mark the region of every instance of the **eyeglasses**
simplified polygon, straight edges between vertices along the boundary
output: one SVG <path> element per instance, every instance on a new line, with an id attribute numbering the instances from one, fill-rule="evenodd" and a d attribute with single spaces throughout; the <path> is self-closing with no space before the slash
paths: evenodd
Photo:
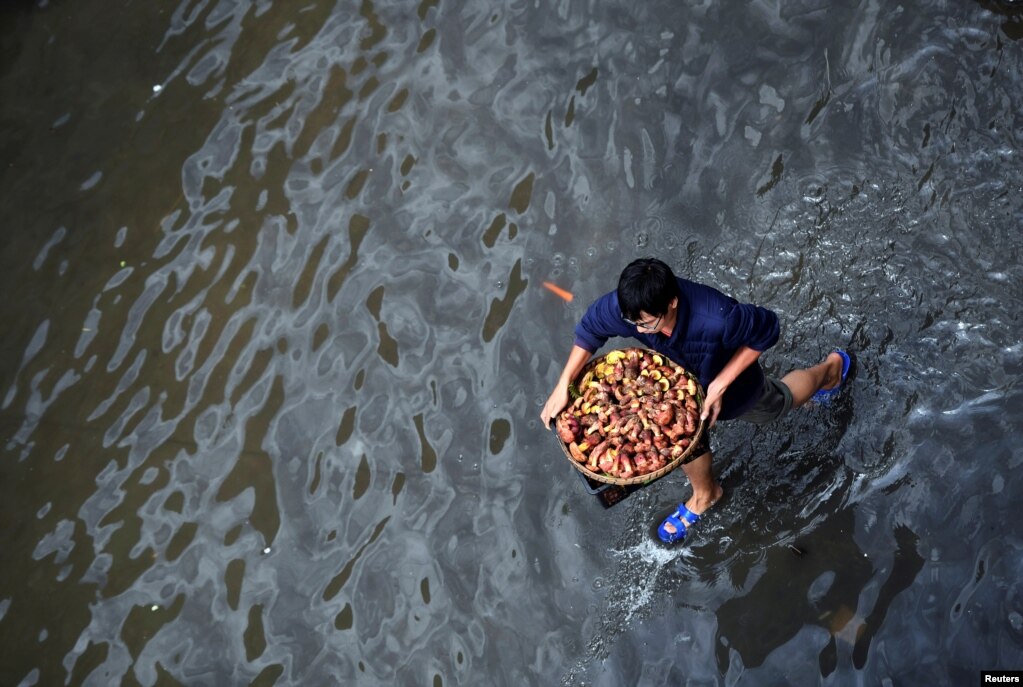
<path id="1" fill-rule="evenodd" d="M 664 314 L 656 319 L 653 324 L 633 321 L 622 314 L 622 319 L 627 323 L 640 329 L 648 331 L 655 331 L 659 328 L 664 316 Z"/>

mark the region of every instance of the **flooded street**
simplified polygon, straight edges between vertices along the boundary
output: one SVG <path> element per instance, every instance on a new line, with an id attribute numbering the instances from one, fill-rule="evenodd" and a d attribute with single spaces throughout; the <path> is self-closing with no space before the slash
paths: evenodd
<path id="1" fill-rule="evenodd" d="M 12 2 L 0 9 L 0 207 L 3 223 L 0 390 L 0 685 L 75 685 L 969 685 L 984 669 L 1023 669 L 1023 343 L 1023 163 L 1023 8 L 1016 2 L 602 2 L 185 0 L 178 3 Z M 773 376 L 816 362 L 837 346 L 855 352 L 858 364 L 848 390 L 832 405 L 807 407 L 769 428 L 729 421 L 714 428 L 715 469 L 726 497 L 676 550 L 659 547 L 650 528 L 689 492 L 681 469 L 607 510 L 588 492 L 538 415 L 570 351 L 574 323 L 634 257 L 657 256 L 688 277 L 779 313 L 782 338 L 761 360 Z M 541 286 L 547 280 L 575 295 L 569 302 Z"/>

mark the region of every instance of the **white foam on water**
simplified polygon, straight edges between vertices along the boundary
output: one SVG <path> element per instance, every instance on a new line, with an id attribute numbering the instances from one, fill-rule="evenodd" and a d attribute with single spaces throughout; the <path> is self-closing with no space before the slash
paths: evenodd
<path id="1" fill-rule="evenodd" d="M 671 549 L 661 546 L 645 537 L 643 540 L 620 551 L 618 557 L 621 562 L 621 566 L 608 584 L 614 591 L 608 602 L 608 609 L 615 618 L 615 625 L 622 630 L 636 615 L 650 606 L 654 598 L 660 576 L 666 566 L 685 556 L 688 551 L 683 544 Z"/>
<path id="2" fill-rule="evenodd" d="M 645 561 L 660 566 L 665 565 L 683 556 L 686 551 L 683 544 L 678 545 L 674 548 L 661 547 L 649 539 L 645 539 L 638 544 L 623 552 L 627 556 L 630 552 Z"/>

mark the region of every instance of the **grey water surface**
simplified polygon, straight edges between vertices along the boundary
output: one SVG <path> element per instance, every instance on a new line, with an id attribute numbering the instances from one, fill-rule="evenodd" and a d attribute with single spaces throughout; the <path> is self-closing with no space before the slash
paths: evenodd
<path id="1" fill-rule="evenodd" d="M 1023 669 L 1022 386 L 1023 18 L 1016 2 L 764 2 L 188 0 L 165 2 L 6 2 L 0 10 L 0 210 L 3 225 L 0 390 L 0 685 L 976 685 L 982 669 Z M 632 258 L 656 254 L 686 275 L 780 314 L 783 338 L 762 360 L 771 374 L 815 362 L 838 345 L 859 359 L 847 392 L 833 405 L 808 407 L 768 429 L 726 422 L 715 429 L 716 468 L 727 495 L 680 549 L 666 550 L 650 540 L 654 517 L 686 497 L 680 470 L 606 511 L 588 494 L 537 415 L 568 354 L 575 321 Z M 569 303 L 541 286 L 547 280 L 575 294 Z"/>

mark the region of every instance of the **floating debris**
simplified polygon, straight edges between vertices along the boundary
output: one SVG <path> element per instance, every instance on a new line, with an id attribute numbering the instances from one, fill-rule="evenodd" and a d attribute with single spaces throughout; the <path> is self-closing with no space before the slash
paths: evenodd
<path id="1" fill-rule="evenodd" d="M 548 281 L 544 281 L 543 286 L 566 301 L 571 303 L 575 296 L 570 292 Z"/>

